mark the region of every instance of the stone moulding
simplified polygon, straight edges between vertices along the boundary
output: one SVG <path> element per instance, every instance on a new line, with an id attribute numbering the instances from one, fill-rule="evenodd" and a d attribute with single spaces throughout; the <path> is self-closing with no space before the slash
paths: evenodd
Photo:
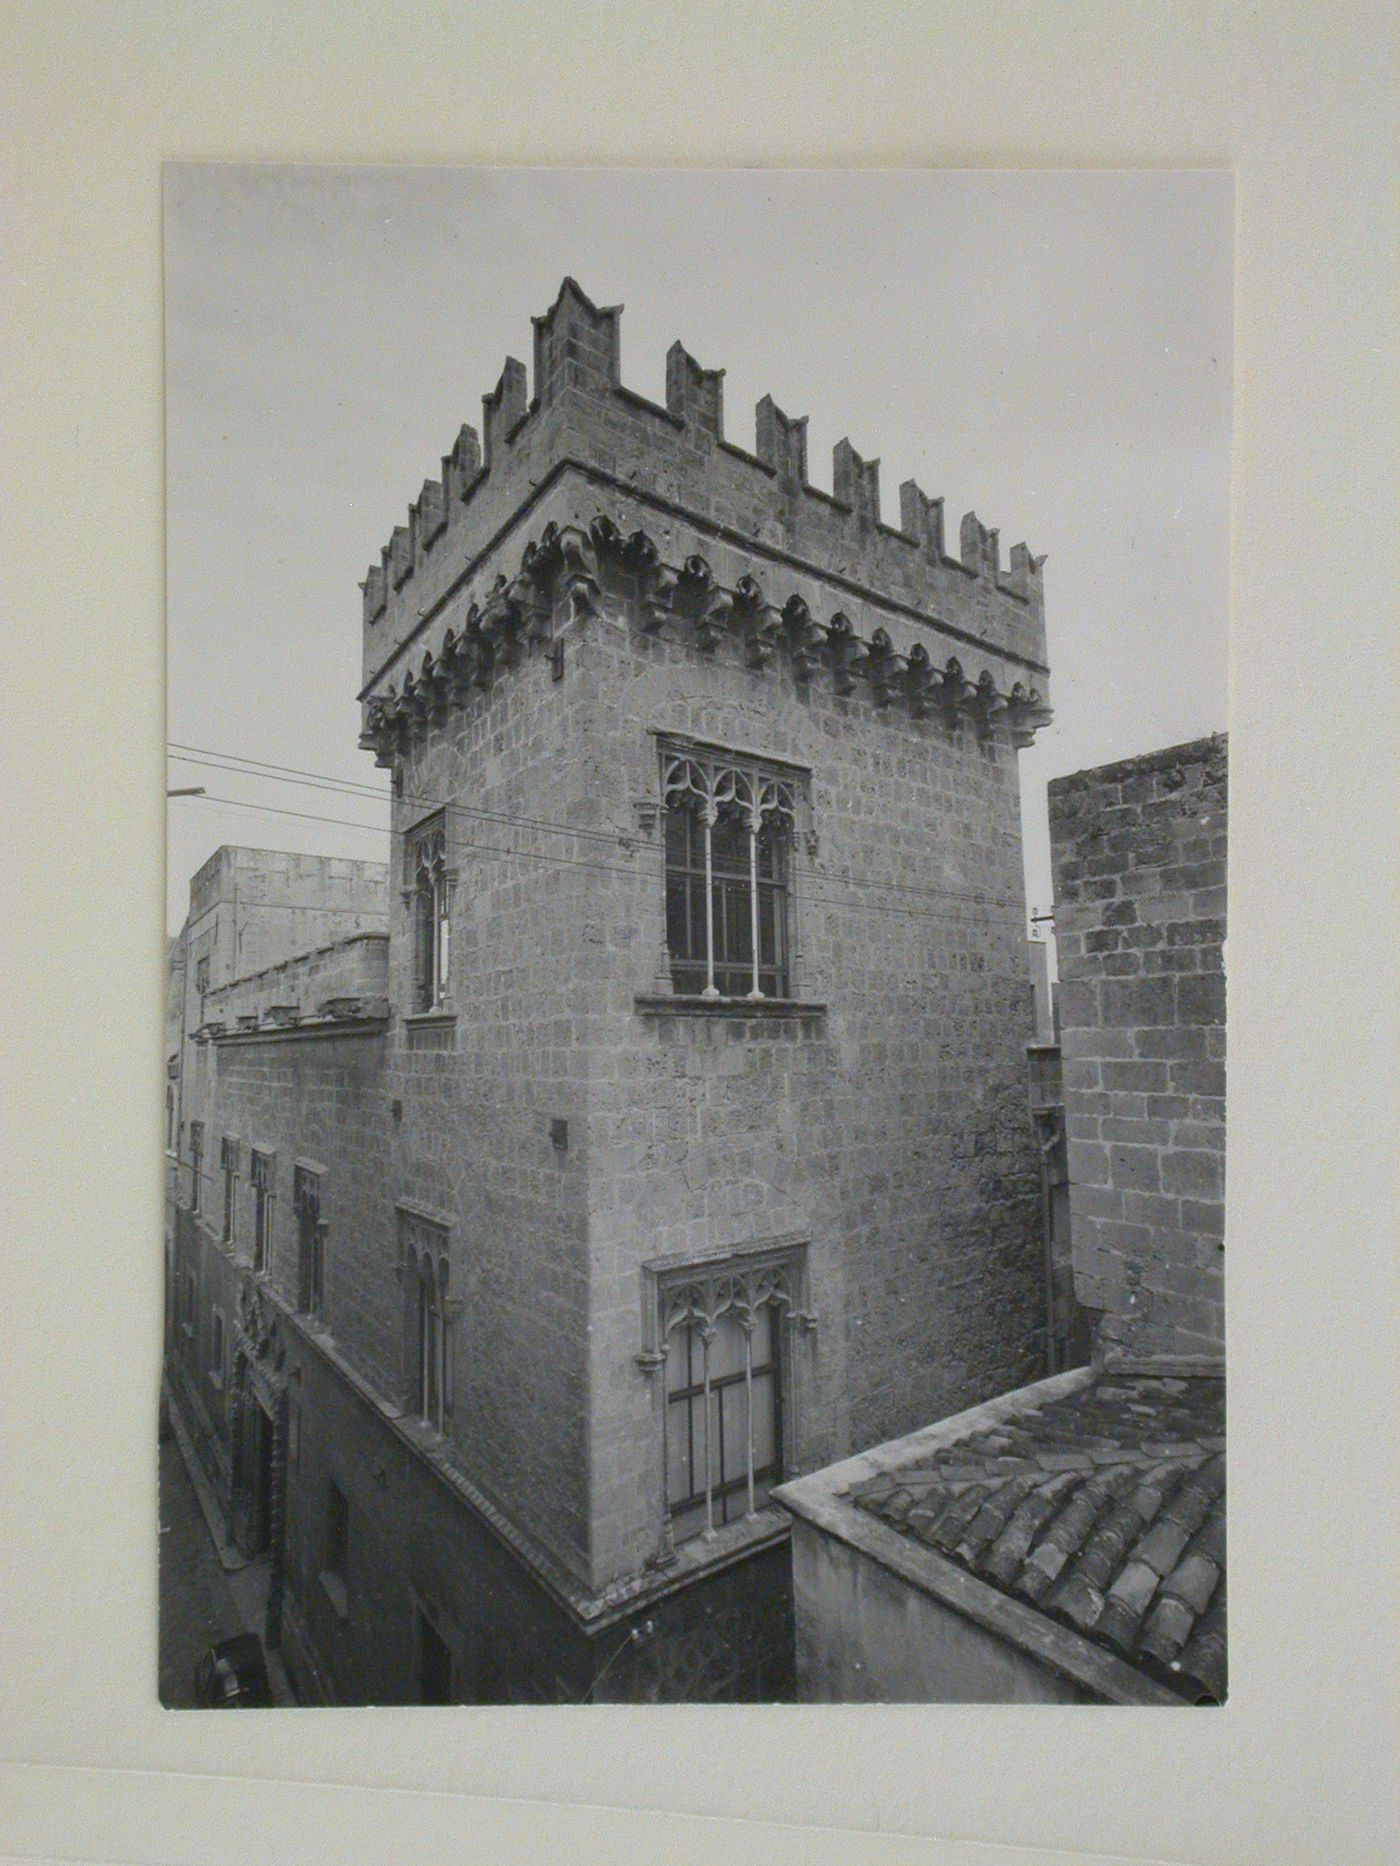
<path id="1" fill-rule="evenodd" d="M 635 995 L 634 1008 L 643 1016 L 681 1016 L 724 1019 L 782 1021 L 818 1020 L 826 1017 L 829 1007 L 823 1002 L 778 999 L 724 998 L 709 1000 L 697 995 L 655 993 Z"/>
<path id="2" fill-rule="evenodd" d="M 703 654 L 712 654 L 727 640 L 740 644 L 746 665 L 761 672 L 782 652 L 799 687 L 828 675 L 838 696 L 851 696 L 862 686 L 879 709 L 901 703 L 916 721 L 932 716 L 949 729 L 967 724 L 982 738 L 1004 731 L 1017 748 L 1026 746 L 1053 715 L 1036 687 L 1017 681 L 1003 692 L 988 669 L 973 683 L 955 655 L 939 668 L 922 643 L 901 654 L 881 626 L 865 641 L 839 609 L 822 621 L 795 592 L 778 603 L 746 572 L 730 590 L 718 582 L 704 557 L 692 552 L 679 566 L 665 563 L 654 540 L 640 529 L 624 536 L 609 516 L 600 513 L 585 527 L 550 524 L 527 546 L 513 578 L 499 573 L 482 603 L 471 603 L 460 629 L 447 628 L 435 652 L 427 647 L 417 665 L 366 698 L 363 743 L 386 768 L 414 739 L 568 626 L 582 626 L 601 613 L 604 581 L 617 590 L 644 635 L 672 634 Z"/>

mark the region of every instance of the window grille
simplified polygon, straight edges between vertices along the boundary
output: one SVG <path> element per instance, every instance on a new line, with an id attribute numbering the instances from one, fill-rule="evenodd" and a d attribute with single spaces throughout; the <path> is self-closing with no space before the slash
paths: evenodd
<path id="1" fill-rule="evenodd" d="M 663 746 L 661 789 L 665 813 L 666 931 L 673 987 L 678 993 L 709 998 L 786 998 L 791 991 L 789 874 L 800 797 L 799 776 L 748 759 Z"/>

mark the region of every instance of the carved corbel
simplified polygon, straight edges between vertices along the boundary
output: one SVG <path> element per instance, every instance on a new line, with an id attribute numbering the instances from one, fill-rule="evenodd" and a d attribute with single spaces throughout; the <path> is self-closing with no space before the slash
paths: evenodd
<path id="1" fill-rule="evenodd" d="M 596 558 L 599 562 L 606 556 L 621 556 L 624 549 L 622 537 L 612 519 L 605 515 L 601 515 L 589 523 L 588 532 Z"/>
<path id="2" fill-rule="evenodd" d="M 547 560 L 539 545 L 532 542 L 525 549 L 518 574 L 512 586 L 514 598 L 521 611 L 525 638 L 531 649 L 548 641 L 552 633 L 553 606 Z"/>
<path id="3" fill-rule="evenodd" d="M 984 670 L 978 681 L 970 705 L 979 733 L 986 735 L 994 729 L 1000 716 L 1006 709 L 1006 701 L 997 691 L 993 677 L 989 670 Z"/>
<path id="4" fill-rule="evenodd" d="M 937 693 L 937 701 L 941 715 L 947 725 L 954 726 L 960 723 L 973 698 L 974 690 L 956 657 L 951 657 L 940 677 Z"/>
<path id="5" fill-rule="evenodd" d="M 597 574 L 597 562 L 591 542 L 586 533 L 571 528 L 558 532 L 557 538 L 563 582 L 570 607 L 570 620 L 580 624 L 599 613 L 600 589 Z"/>
<path id="6" fill-rule="evenodd" d="M 781 619 L 776 609 L 765 600 L 761 588 L 751 576 L 745 574 L 736 585 L 736 607 L 745 635 L 747 665 L 761 669 L 770 663 L 780 632 Z"/>
<path id="7" fill-rule="evenodd" d="M 782 623 L 787 642 L 794 679 L 800 684 L 807 684 L 820 660 L 821 644 L 821 633 L 804 600 L 797 594 L 787 601 L 782 613 Z"/>
<path id="8" fill-rule="evenodd" d="M 491 685 L 496 657 L 492 629 L 486 613 L 473 604 L 466 615 L 460 639 L 461 662 L 458 678 L 464 695 L 470 690 L 484 691 Z"/>
<path id="9" fill-rule="evenodd" d="M 1049 723 L 1053 716 L 1051 708 L 1044 703 L 1038 690 L 1033 687 L 1027 692 L 1019 681 L 1013 687 L 1007 701 L 1006 718 L 1014 745 L 1021 750 L 1033 744 L 1035 731 Z"/>
<path id="10" fill-rule="evenodd" d="M 410 732 L 415 731 L 426 722 L 429 709 L 428 702 L 429 698 L 413 675 L 409 673 L 405 677 L 401 697 L 402 715 Z"/>
<path id="11" fill-rule="evenodd" d="M 447 671 L 437 663 L 429 651 L 424 657 L 418 684 L 428 720 L 435 724 L 440 723 L 447 715 L 450 695 Z"/>
<path id="12" fill-rule="evenodd" d="M 489 630 L 498 660 L 503 667 L 512 668 L 519 663 L 523 652 L 522 641 L 526 620 L 513 595 L 511 586 L 503 575 L 499 574 L 487 598 L 483 615 L 483 623 Z"/>
<path id="13" fill-rule="evenodd" d="M 693 618 L 697 645 L 705 652 L 712 652 L 731 621 L 733 609 L 732 598 L 716 584 L 706 560 L 696 553 L 685 560 L 682 577 L 686 590 L 687 605 Z"/>
<path id="14" fill-rule="evenodd" d="M 479 615 L 473 604 L 464 620 L 462 630 L 455 640 L 450 665 L 453 697 L 460 704 L 466 701 L 474 687 L 477 655 L 474 633 Z"/>
<path id="15" fill-rule="evenodd" d="M 841 612 L 837 612 L 828 624 L 826 638 L 827 658 L 832 671 L 835 690 L 838 695 L 848 695 L 854 690 L 856 673 L 862 657 L 862 647 L 849 619 Z"/>
<path id="16" fill-rule="evenodd" d="M 655 544 L 644 532 L 637 530 L 627 540 L 626 559 L 636 578 L 642 631 L 650 635 L 657 634 L 674 611 L 674 602 L 680 580 L 677 573 L 663 563 Z"/>
<path id="17" fill-rule="evenodd" d="M 903 657 L 896 652 L 886 631 L 881 627 L 874 631 L 865 661 L 865 672 L 870 682 L 875 704 L 881 708 L 887 707 L 893 699 L 906 665 Z"/>
<path id="18" fill-rule="evenodd" d="M 936 676 L 926 648 L 917 643 L 911 652 L 903 673 L 903 685 L 911 715 L 917 719 L 925 718 L 930 709 Z"/>
<path id="19" fill-rule="evenodd" d="M 389 768 L 393 766 L 397 745 L 398 735 L 381 698 L 370 702 L 367 712 L 365 737 L 369 748 L 373 750 L 376 767 Z"/>

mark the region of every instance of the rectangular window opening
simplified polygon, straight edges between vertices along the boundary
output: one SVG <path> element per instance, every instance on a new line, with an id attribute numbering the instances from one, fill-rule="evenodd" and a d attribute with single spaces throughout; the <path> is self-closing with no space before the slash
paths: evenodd
<path id="1" fill-rule="evenodd" d="M 337 1483 L 329 1479 L 327 1491 L 325 1558 L 325 1572 L 343 1585 L 347 1582 L 350 1526 L 348 1501 Z"/>
<path id="2" fill-rule="evenodd" d="M 269 1259 L 272 1227 L 273 1175 L 273 1158 L 269 1154 L 253 1150 L 250 1156 L 250 1180 L 253 1192 L 254 1206 L 253 1268 L 259 1275 L 267 1270 Z"/>

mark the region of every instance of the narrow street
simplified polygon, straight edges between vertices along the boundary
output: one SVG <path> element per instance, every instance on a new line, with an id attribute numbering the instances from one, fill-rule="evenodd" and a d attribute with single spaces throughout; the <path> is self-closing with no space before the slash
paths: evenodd
<path id="1" fill-rule="evenodd" d="M 210 1645 L 244 1631 L 262 1633 L 262 1610 L 267 1578 L 265 1561 L 250 1563 L 230 1573 L 224 1569 L 174 1431 L 160 1442 L 160 1570 L 159 1697 L 167 1709 L 196 1708 L 195 1675 L 198 1662 Z M 280 1705 L 293 1703 L 277 1654 L 266 1655 L 274 1698 Z"/>

